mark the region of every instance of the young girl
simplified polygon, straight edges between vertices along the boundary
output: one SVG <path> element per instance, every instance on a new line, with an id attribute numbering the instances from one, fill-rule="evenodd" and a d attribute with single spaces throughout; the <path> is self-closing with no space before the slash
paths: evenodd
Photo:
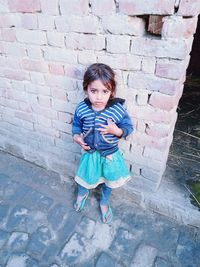
<path id="1" fill-rule="evenodd" d="M 130 175 L 121 153 L 119 150 L 118 145 L 120 138 L 128 136 L 133 130 L 132 122 L 129 116 L 123 106 L 124 100 L 119 98 L 115 98 L 116 88 L 115 75 L 113 70 L 108 65 L 98 63 L 89 66 L 84 75 L 83 84 L 83 88 L 87 96 L 77 107 L 74 116 L 72 131 L 74 141 L 82 147 L 83 153 L 80 160 L 80 164 L 75 179 L 78 186 L 78 192 L 76 201 L 74 205 L 76 212 L 81 211 L 89 194 L 89 189 L 95 188 L 101 183 L 102 196 L 101 194 L 100 205 L 103 223 L 110 223 L 112 220 L 112 210 L 109 204 L 109 197 L 113 188 L 120 187 L 130 179 Z"/>

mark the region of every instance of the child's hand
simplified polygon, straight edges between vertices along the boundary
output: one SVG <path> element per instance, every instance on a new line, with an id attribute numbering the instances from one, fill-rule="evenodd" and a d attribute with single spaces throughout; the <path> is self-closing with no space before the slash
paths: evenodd
<path id="1" fill-rule="evenodd" d="M 119 128 L 112 120 L 113 119 L 108 119 L 107 121 L 108 125 L 98 124 L 103 128 L 99 128 L 96 130 L 98 130 L 103 134 L 112 134 L 116 136 L 121 137 L 123 133 L 122 129 Z"/>
<path id="2" fill-rule="evenodd" d="M 76 134 L 73 136 L 73 140 L 78 144 L 85 150 L 90 150 L 90 148 L 87 144 L 87 143 L 84 142 L 83 138 L 83 134 L 78 135 L 80 134 Z"/>

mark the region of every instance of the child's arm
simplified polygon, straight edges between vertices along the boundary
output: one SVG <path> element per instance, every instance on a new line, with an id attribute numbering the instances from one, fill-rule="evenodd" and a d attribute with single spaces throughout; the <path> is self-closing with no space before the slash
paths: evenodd
<path id="1" fill-rule="evenodd" d="M 86 144 L 88 143 L 85 143 L 83 139 L 82 128 L 82 122 L 77 114 L 77 112 L 75 112 L 75 113 L 72 126 L 72 133 L 74 142 L 75 142 L 81 146 L 84 150 L 88 150 L 91 148 Z"/>
<path id="2" fill-rule="evenodd" d="M 132 133 L 134 129 L 133 124 L 129 115 L 126 111 L 124 115 L 124 116 L 120 123 L 119 122 L 118 126 L 123 132 L 122 136 L 120 137 L 126 137 Z"/>

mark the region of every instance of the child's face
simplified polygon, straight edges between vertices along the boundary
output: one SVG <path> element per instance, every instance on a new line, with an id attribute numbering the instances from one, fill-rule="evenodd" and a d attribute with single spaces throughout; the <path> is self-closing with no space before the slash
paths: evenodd
<path id="1" fill-rule="evenodd" d="M 105 87 L 101 80 L 96 80 L 92 82 L 88 85 L 87 92 L 87 94 L 89 99 L 92 104 L 93 109 L 96 110 L 100 110 L 104 109 L 107 103 L 110 98 L 111 94 L 111 91 Z"/>

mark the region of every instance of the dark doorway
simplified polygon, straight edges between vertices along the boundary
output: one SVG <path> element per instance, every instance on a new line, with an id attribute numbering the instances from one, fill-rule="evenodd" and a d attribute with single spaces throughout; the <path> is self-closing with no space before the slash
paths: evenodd
<path id="1" fill-rule="evenodd" d="M 176 182 L 182 185 L 187 189 L 190 194 L 191 199 L 193 204 L 200 208 L 200 17 L 199 17 L 197 29 L 194 39 L 191 55 L 190 63 L 187 72 L 187 78 L 184 87 L 183 94 L 179 102 L 178 110 L 178 119 L 175 128 L 173 142 L 171 146 L 167 165 L 173 168 Z"/>

